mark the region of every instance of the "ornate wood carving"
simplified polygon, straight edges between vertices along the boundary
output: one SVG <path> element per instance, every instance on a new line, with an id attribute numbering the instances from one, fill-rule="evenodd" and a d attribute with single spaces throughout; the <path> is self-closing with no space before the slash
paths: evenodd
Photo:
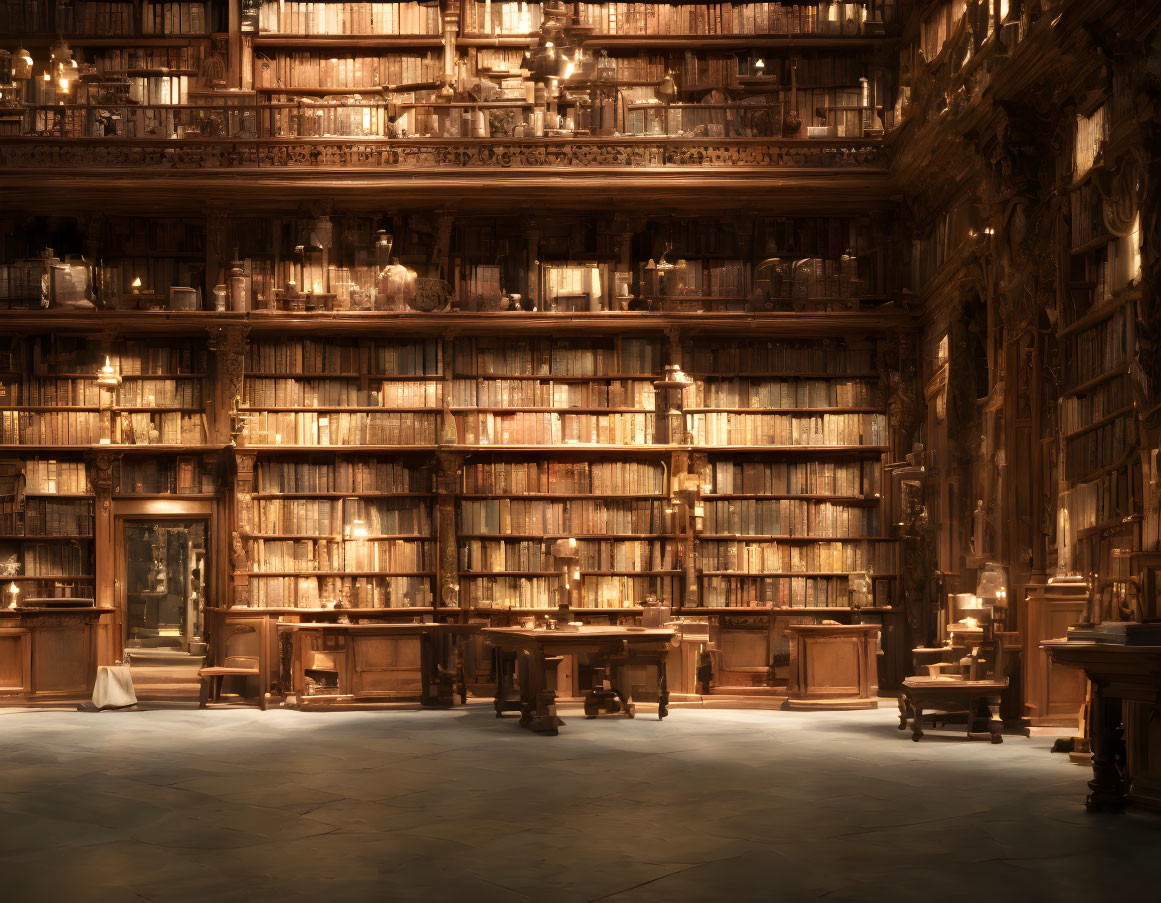
<path id="1" fill-rule="evenodd" d="M 0 168 L 23 169 L 148 167 L 178 169 L 349 168 L 416 170 L 449 168 L 518 169 L 613 167 L 695 168 L 716 167 L 749 167 L 885 169 L 889 150 L 878 140 L 843 139 L 799 141 L 776 139 L 558 139 L 508 139 L 463 141 L 452 139 L 184 139 L 172 141 L 113 138 L 38 138 L 0 138 Z"/>

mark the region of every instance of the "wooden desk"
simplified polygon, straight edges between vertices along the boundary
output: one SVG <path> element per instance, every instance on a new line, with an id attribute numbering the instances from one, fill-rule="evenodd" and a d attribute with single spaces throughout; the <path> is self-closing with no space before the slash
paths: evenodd
<path id="1" fill-rule="evenodd" d="M 909 677 L 904 680 L 899 699 L 899 730 L 906 730 L 909 719 L 912 726 L 912 740 L 919 741 L 923 736 L 923 721 L 925 714 L 946 713 L 962 714 L 966 717 L 965 727 L 967 739 L 987 739 L 994 744 L 1003 742 L 1000 709 L 1002 696 L 1008 685 L 1008 678 L 977 680 L 955 678 Z"/>
<path id="2" fill-rule="evenodd" d="M 646 665 L 657 669 L 659 719 L 667 715 L 666 659 L 674 630 L 658 628 L 649 629 L 612 626 L 593 626 L 572 629 L 484 628 L 480 633 L 496 652 L 497 691 L 494 704 L 498 718 L 506 711 L 519 710 L 521 726 L 539 733 L 555 735 L 563 722 L 556 714 L 554 680 L 549 679 L 562 655 L 573 655 L 606 668 L 612 691 L 592 690 L 585 695 L 585 717 L 595 717 L 603 710 L 607 713 L 623 712 L 631 718 L 634 713 L 631 688 L 625 678 L 627 669 L 636 665 Z M 519 685 L 519 697 L 515 697 L 514 679 Z"/>
<path id="3" fill-rule="evenodd" d="M 802 710 L 835 710 L 872 709 L 878 706 L 876 643 L 880 630 L 879 626 L 870 624 L 826 625 L 795 624 L 788 627 L 791 640 L 787 708 Z"/>
<path id="4" fill-rule="evenodd" d="M 86 607 L 82 608 L 26 609 L 0 609 L 0 695 L 17 701 L 68 698 L 83 699 L 92 696 L 98 661 L 98 622 L 101 616 L 113 613 L 111 608 Z"/>
<path id="5" fill-rule="evenodd" d="M 1059 639 L 1042 643 L 1041 647 L 1055 664 L 1083 669 L 1092 687 L 1092 700 L 1088 714 L 1093 753 L 1093 778 L 1088 784 L 1087 808 L 1091 811 L 1119 811 L 1129 802 L 1161 810 L 1161 730 L 1157 716 L 1161 706 L 1161 647 L 1066 641 Z"/>
<path id="6" fill-rule="evenodd" d="M 426 706 L 450 706 L 454 704 L 454 672 L 446 668 L 454 629 L 466 630 L 469 625 L 419 624 L 388 624 L 278 623 L 279 645 L 287 651 L 279 657 L 284 667 L 281 682 L 287 695 L 294 694 L 300 706 L 329 705 L 366 702 L 417 701 Z"/>

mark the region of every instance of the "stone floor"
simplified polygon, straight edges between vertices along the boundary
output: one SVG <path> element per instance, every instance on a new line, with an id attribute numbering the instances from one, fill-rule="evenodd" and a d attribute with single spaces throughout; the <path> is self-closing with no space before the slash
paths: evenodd
<path id="1" fill-rule="evenodd" d="M 623 903 L 690 901 L 1054 901 L 1157 900 L 1161 816 L 1088 816 L 1082 806 L 1087 771 L 1050 752 L 1051 737 L 1008 737 L 1002 747 L 935 737 L 917 744 L 898 731 L 891 710 L 831 714 L 676 709 L 666 721 L 570 718 L 558 738 L 535 736 L 477 704 L 450 712 L 262 713 L 250 708 L 109 713 L 28 712 L 0 716 L 0 901 L 173 901 L 177 903 L 396 901 L 617 901 Z"/>

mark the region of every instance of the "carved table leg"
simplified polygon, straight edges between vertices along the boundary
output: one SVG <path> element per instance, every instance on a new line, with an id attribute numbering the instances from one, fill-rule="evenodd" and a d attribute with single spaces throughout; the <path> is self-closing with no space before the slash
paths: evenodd
<path id="1" fill-rule="evenodd" d="M 659 691 L 658 706 L 658 720 L 664 719 L 668 713 L 668 707 L 669 697 L 667 683 L 667 665 L 665 656 L 663 655 L 658 658 L 658 687 Z"/>
<path id="2" fill-rule="evenodd" d="M 912 737 L 913 741 L 917 742 L 924 736 L 924 732 L 922 728 L 923 714 L 923 710 L 922 703 L 913 698 L 909 701 L 912 715 Z"/>
<path id="3" fill-rule="evenodd" d="M 1118 760 L 1123 761 L 1123 742 L 1121 734 L 1121 700 L 1104 696 L 1100 685 L 1094 684 L 1094 697 L 1090 722 L 1093 751 L 1093 780 L 1087 783 L 1090 790 L 1086 800 L 1086 809 L 1094 812 L 1103 811 L 1120 812 L 1127 803 L 1124 781 Z"/>
<path id="4" fill-rule="evenodd" d="M 996 744 L 1003 742 L 1002 732 L 1003 722 L 1000 715 L 1000 705 L 1001 701 L 999 696 L 989 696 L 986 700 L 986 704 L 989 717 L 987 725 L 991 743 Z"/>
<path id="5" fill-rule="evenodd" d="M 909 712 L 909 708 L 906 694 L 900 693 L 898 698 L 899 720 L 898 730 L 902 731 L 906 730 L 907 726 Z"/>

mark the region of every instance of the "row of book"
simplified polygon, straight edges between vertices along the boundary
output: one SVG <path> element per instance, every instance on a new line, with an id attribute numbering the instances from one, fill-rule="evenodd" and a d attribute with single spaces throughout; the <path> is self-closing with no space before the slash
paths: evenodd
<path id="1" fill-rule="evenodd" d="M 1063 379 L 1066 386 L 1074 386 L 1102 375 L 1113 369 L 1126 365 L 1128 350 L 1128 312 L 1122 307 L 1090 328 L 1062 339 L 1062 363 Z"/>
<path id="2" fill-rule="evenodd" d="M 441 343 L 437 340 L 381 342 L 339 343 L 319 340 L 301 340 L 285 342 L 254 342 L 248 348 L 246 354 L 246 369 L 251 373 L 273 373 L 299 377 L 306 375 L 338 376 L 342 375 L 369 376 L 375 374 L 394 376 L 408 376 L 441 375 L 443 366 Z"/>
<path id="3" fill-rule="evenodd" d="M 183 0 L 183 2 L 145 2 L 141 8 L 141 33 L 147 35 L 206 35 L 210 30 L 210 11 L 208 2 L 190 2 Z"/>
<path id="4" fill-rule="evenodd" d="M 1089 482 L 1075 484 L 1069 491 L 1068 509 L 1071 517 L 1071 526 L 1076 530 L 1090 529 L 1102 524 L 1108 524 L 1133 512 L 1134 503 L 1130 488 L 1129 472 L 1127 467 L 1118 467 Z"/>
<path id="5" fill-rule="evenodd" d="M 48 0 L 40 0 L 34 3 L 27 0 L 0 0 L 0 33 L 18 35 L 30 33 L 47 32 L 49 28 L 50 16 Z"/>
<path id="6" fill-rule="evenodd" d="M 704 607 L 773 607 L 778 608 L 851 607 L 852 599 L 847 577 L 802 577 L 780 576 L 742 578 L 705 575 L 702 579 L 702 603 Z M 873 605 L 885 607 L 889 604 L 888 580 L 874 580 Z"/>
<path id="7" fill-rule="evenodd" d="M 1109 233 L 1104 223 L 1104 202 L 1096 181 L 1090 180 L 1075 188 L 1068 194 L 1069 200 L 1071 247 L 1075 249 L 1088 245 L 1096 239 Z"/>
<path id="8" fill-rule="evenodd" d="M 0 379 L 0 401 L 3 405 L 26 406 L 96 407 L 102 403 L 102 390 L 93 378 L 52 379 L 31 377 L 20 381 Z"/>
<path id="9" fill-rule="evenodd" d="M 577 3 L 577 17 L 580 24 L 590 26 L 599 34 L 622 35 L 728 35 L 807 34 L 856 36 L 862 33 L 865 16 L 864 4 L 857 2 L 831 2 L 807 4 L 755 3 L 644 3 L 637 2 L 594 3 Z"/>
<path id="10" fill-rule="evenodd" d="M 470 0 L 463 4 L 461 28 L 464 35 L 527 35 L 536 33 L 539 29 L 542 21 L 542 5 L 538 2 L 523 2 L 523 0 Z"/>
<path id="11" fill-rule="evenodd" d="M 661 495 L 667 491 L 665 467 L 659 464 L 639 462 L 576 462 L 547 460 L 549 461 L 467 463 L 461 469 L 460 490 L 468 494 L 507 494 L 518 495 L 529 493 L 571 495 Z"/>
<path id="12" fill-rule="evenodd" d="M 460 597 L 461 604 L 480 609 L 554 609 L 563 599 L 561 593 L 562 584 L 560 577 L 522 577 L 475 575 L 461 583 Z M 581 581 L 581 602 L 583 608 L 618 608 L 642 605 L 650 597 L 666 599 L 674 599 L 674 582 L 671 578 L 639 577 L 612 575 L 589 575 Z"/>
<path id="13" fill-rule="evenodd" d="M 886 417 L 881 414 L 829 414 L 805 416 L 717 412 L 686 414 L 694 443 L 707 446 L 864 446 L 875 447 L 885 445 L 888 437 Z"/>
<path id="14" fill-rule="evenodd" d="M 44 577 L 79 577 L 92 575 L 92 558 L 90 544 L 52 542 L 48 543 L 27 542 L 20 545 L 17 555 L 23 576 Z"/>
<path id="15" fill-rule="evenodd" d="M 882 403 L 878 382 L 873 380 L 826 380 L 810 379 L 788 380 L 750 379 L 698 379 L 685 392 L 684 401 L 687 408 L 759 408 L 774 409 L 880 407 Z"/>
<path id="16" fill-rule="evenodd" d="M 1061 428 L 1064 433 L 1072 433 L 1088 427 L 1095 422 L 1126 408 L 1133 403 L 1132 387 L 1126 375 L 1102 382 L 1091 391 L 1083 395 L 1070 395 L 1061 400 Z"/>
<path id="17" fill-rule="evenodd" d="M 626 339 L 619 341 L 620 348 L 606 347 L 549 340 L 534 342 L 490 339 L 465 339 L 457 342 L 455 350 L 454 375 L 461 376 L 546 376 L 590 377 L 628 375 L 650 376 L 660 372 L 662 361 L 660 342 L 654 339 Z"/>
<path id="18" fill-rule="evenodd" d="M 636 446 L 652 444 L 656 436 L 655 414 L 649 413 L 577 414 L 549 412 L 524 412 L 508 414 L 481 412 L 456 414 L 455 419 L 458 443 L 469 445 L 546 445 L 591 444 Z"/>
<path id="19" fill-rule="evenodd" d="M 772 462 L 743 462 L 727 460 L 715 460 L 706 467 L 702 478 L 703 492 L 724 495 L 742 494 L 767 495 L 832 495 L 856 498 L 877 498 L 882 492 L 882 468 L 880 462 L 867 460 L 846 462 L 822 461 Z"/>
<path id="20" fill-rule="evenodd" d="M 271 106 L 259 108 L 263 134 L 270 137 L 404 137 L 408 135 L 435 136 L 438 119 L 434 108 L 419 106 L 411 108 L 402 105 L 434 103 L 435 91 L 393 92 L 369 102 L 360 96 L 333 98 L 317 103 L 299 103 L 292 93 L 270 95 Z M 330 281 L 331 289 L 336 295 L 335 309 L 367 309 L 359 307 L 352 308 L 352 294 L 341 281 Z M 373 279 L 356 277 L 356 283 L 362 286 L 373 285 Z M 375 303 L 375 309 L 387 309 L 385 298 Z M 304 285 L 310 287 L 322 283 L 304 280 Z M 269 293 L 259 293 L 256 297 L 267 298 Z"/>
<path id="21" fill-rule="evenodd" d="M 773 262 L 766 269 L 762 287 L 772 299 L 805 300 L 824 298 L 855 298 L 863 293 L 864 284 L 858 274 L 858 258 L 853 255 L 845 255 L 838 259 L 814 257 L 810 258 L 770 258 Z M 822 120 L 819 124 L 826 124 L 826 110 L 841 104 L 843 99 L 832 92 L 820 90 L 810 92 L 800 92 L 799 109 Z M 858 137 L 843 131 L 836 137 Z M 849 112 L 860 115 L 858 110 Z"/>
<path id="22" fill-rule="evenodd" d="M 176 459 L 147 457 L 123 457 L 115 472 L 115 491 L 120 494 L 130 495 L 181 494 L 214 494 L 217 490 L 216 465 L 212 460 L 194 456 L 183 456 Z"/>
<path id="23" fill-rule="evenodd" d="M 25 498 L 21 506 L 0 502 L 0 534 L 35 536 L 92 536 L 95 526 L 92 499 L 73 499 Z"/>
<path id="24" fill-rule="evenodd" d="M 441 77 L 443 62 L 439 53 L 389 53 L 361 56 L 337 56 L 311 51 L 279 53 L 271 59 L 259 59 L 255 64 L 254 83 L 256 88 L 315 89 L 376 89 L 380 86 L 397 86 L 436 82 Z"/>
<path id="25" fill-rule="evenodd" d="M 258 23 L 260 32 L 281 33 L 300 35 L 441 35 L 442 28 L 439 3 L 423 3 L 406 0 L 402 2 L 300 2 L 280 0 L 276 3 L 266 2 L 259 8 Z"/>
<path id="26" fill-rule="evenodd" d="M 592 409 L 597 408 L 621 409 L 629 407 L 644 411 L 653 411 L 655 406 L 655 391 L 652 380 L 615 380 L 586 382 L 518 379 L 514 380 L 478 378 L 474 379 L 455 379 L 452 383 L 452 406 L 459 407 L 513 408 L 527 407 Z"/>
<path id="27" fill-rule="evenodd" d="M 611 571 L 629 574 L 674 569 L 673 551 L 669 543 L 659 539 L 649 540 L 578 540 L 576 551 L 580 560 L 568 563 L 569 567 L 578 568 L 582 571 Z M 471 539 L 461 542 L 459 549 L 459 564 L 461 572 L 486 573 L 558 571 L 562 573 L 569 568 L 551 554 L 543 541 L 506 541 Z"/>
<path id="28" fill-rule="evenodd" d="M 870 348 L 856 348 L 834 341 L 810 342 L 787 342 L 765 341 L 722 344 L 698 343 L 693 347 L 687 371 L 693 374 L 720 374 L 733 377 L 749 374 L 775 374 L 800 377 L 819 376 L 861 376 L 875 371 L 873 352 Z"/>
<path id="29" fill-rule="evenodd" d="M 399 576 L 354 577 L 350 576 L 261 576 L 249 578 L 250 606 L 260 608 L 284 608 L 317 609 L 328 603 L 331 607 L 340 602 L 346 609 L 432 607 L 433 599 L 430 578 Z"/>
<path id="30" fill-rule="evenodd" d="M 503 498 L 484 500 L 461 500 L 458 509 L 458 532 L 460 536 L 495 535 L 570 536 L 578 537 L 609 534 L 643 534 L 656 535 L 664 532 L 663 515 L 667 503 L 660 500 L 580 499 L 569 501 L 529 501 Z"/>
<path id="31" fill-rule="evenodd" d="M 43 413 L 3 410 L 0 414 L 0 445 L 55 446 L 91 445 L 97 443 L 100 438 L 100 424 L 97 412 L 80 412 L 76 411 Z"/>
<path id="32" fill-rule="evenodd" d="M 257 508 L 257 523 L 261 533 L 274 535 L 349 536 L 355 521 L 361 521 L 363 528 L 368 536 L 410 535 L 429 535 L 433 529 L 429 505 L 413 500 L 367 499 L 279 499 L 260 499 Z"/>
<path id="33" fill-rule="evenodd" d="M 92 491 L 87 468 L 84 462 L 34 458 L 24 462 L 23 469 L 26 493 L 47 495 L 88 493 Z"/>
<path id="34" fill-rule="evenodd" d="M 244 381 L 243 404 L 253 407 L 373 407 L 396 408 L 441 408 L 441 383 L 435 380 L 405 380 L 387 381 L 372 387 L 365 386 L 365 381 L 349 378 L 299 379 L 251 378 Z"/>
<path id="35" fill-rule="evenodd" d="M 333 463 L 309 463 L 297 461 L 264 460 L 257 463 L 255 488 L 258 493 L 302 493 L 321 492 L 325 493 L 402 492 L 431 492 L 432 479 L 430 470 L 407 467 L 397 462 L 368 459 L 341 459 Z"/>
<path id="36" fill-rule="evenodd" d="M 789 499 L 740 499 L 731 501 L 713 500 L 704 502 L 704 520 L 701 532 L 706 535 L 850 538 L 873 537 L 881 535 L 880 513 L 877 508 L 856 506 L 832 502 L 812 502 Z"/>
<path id="37" fill-rule="evenodd" d="M 197 379 L 137 379 L 124 381 L 116 392 L 116 406 L 159 408 L 201 408 L 203 404 L 202 381 Z"/>
<path id="38" fill-rule="evenodd" d="M 434 544 L 430 542 L 398 540 L 349 540 L 345 541 L 323 540 L 266 540 L 258 539 L 251 542 L 252 570 L 256 572 L 293 573 L 327 572 L 378 573 L 386 572 L 409 574 L 434 571 Z"/>
<path id="39" fill-rule="evenodd" d="M 99 75 L 118 75 L 141 70 L 198 70 L 204 58 L 204 44 L 196 42 L 179 46 L 163 47 L 117 47 L 103 48 L 93 53 L 91 62 Z"/>
<path id="40" fill-rule="evenodd" d="M 44 261 L 17 261 L 10 264 L 0 264 L 0 301 L 36 301 L 40 299 L 42 291 L 41 279 L 45 269 Z"/>
<path id="41" fill-rule="evenodd" d="M 1136 439 L 1136 426 L 1134 418 L 1127 414 L 1118 417 L 1106 424 L 1069 439 L 1065 443 L 1065 478 L 1070 482 L 1081 481 L 1094 472 L 1122 460 Z"/>
<path id="42" fill-rule="evenodd" d="M 739 572 L 745 574 L 816 573 L 849 573 L 855 571 L 872 571 L 879 574 L 894 574 L 897 569 L 896 544 L 883 542 L 821 542 L 805 544 L 779 542 L 703 541 L 697 544 L 695 559 L 697 568 L 706 572 Z"/>
<path id="43" fill-rule="evenodd" d="M 190 414 L 163 411 L 159 412 L 122 412 L 111 420 L 111 442 L 115 444 L 138 445 L 152 444 L 194 446 L 208 443 L 209 429 L 205 414 Z"/>
<path id="44" fill-rule="evenodd" d="M 260 412 L 247 415 L 246 440 L 251 445 L 308 445 L 331 446 L 382 445 L 414 446 L 433 445 L 437 442 L 438 414 L 404 413 L 337 412 L 329 414 L 309 412 Z"/>

